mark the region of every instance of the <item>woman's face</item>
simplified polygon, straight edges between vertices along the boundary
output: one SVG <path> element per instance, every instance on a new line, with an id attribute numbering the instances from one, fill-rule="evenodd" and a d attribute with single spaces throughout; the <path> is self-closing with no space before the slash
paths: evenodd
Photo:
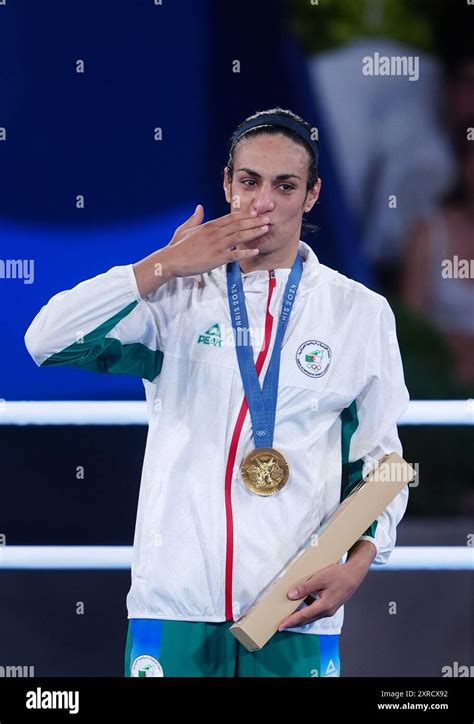
<path id="1" fill-rule="evenodd" d="M 303 213 L 310 210 L 318 197 L 321 183 L 320 178 L 309 192 L 306 191 L 308 173 L 309 155 L 305 148 L 282 134 L 264 135 L 242 139 L 236 147 L 234 154 L 234 169 L 233 178 L 229 180 L 226 169 L 224 185 L 227 200 L 231 205 L 231 211 L 243 210 L 249 212 L 254 209 L 259 216 L 264 215 L 268 216 L 271 224 L 267 233 L 245 244 L 250 249 L 258 245 L 261 254 L 273 252 L 296 238 L 299 238 Z"/>

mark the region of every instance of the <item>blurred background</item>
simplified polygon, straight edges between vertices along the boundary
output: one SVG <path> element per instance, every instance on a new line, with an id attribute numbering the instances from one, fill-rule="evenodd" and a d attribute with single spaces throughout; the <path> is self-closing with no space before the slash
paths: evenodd
<path id="1" fill-rule="evenodd" d="M 210 0 L 108 0 L 74 3 L 24 1 L 0 6 L 0 546 L 130 546 L 132 542 L 146 429 L 144 425 L 19 425 L 11 418 L 9 404 L 16 401 L 143 401 L 141 380 L 59 368 L 37 369 L 24 346 L 23 335 L 39 309 L 54 294 L 117 265 L 134 262 L 169 242 L 176 227 L 202 202 L 206 221 L 227 212 L 221 184 L 232 131 L 248 114 L 277 106 L 291 109 L 319 129 L 322 196 L 307 219 L 318 227 L 303 237 L 323 263 L 385 295 L 395 312 L 407 386 L 412 400 L 457 401 L 471 411 L 450 423 L 436 415 L 399 428 L 406 461 L 419 463 L 419 485 L 411 489 L 408 511 L 399 527 L 398 546 L 428 546 L 435 563 L 430 570 L 372 570 L 347 606 L 341 643 L 343 676 L 442 676 L 443 666 L 474 665 L 474 585 L 469 568 L 436 564 L 436 547 L 474 547 L 474 511 L 472 405 L 474 386 L 474 7 L 461 0 L 327 0 L 262 0 L 228 5 Z M 72 571 L 2 567 L 0 547 L 0 666 L 34 666 L 35 676 L 121 676 L 127 623 L 125 601 L 131 575 L 128 570 Z M 8 260 L 20 260 L 30 276 L 9 274 Z M 384 59 L 400 58 L 402 72 L 385 73 Z M 397 615 L 387 615 L 388 604 L 397 601 Z M 82 480 L 75 477 L 78 465 L 86 471 Z"/>

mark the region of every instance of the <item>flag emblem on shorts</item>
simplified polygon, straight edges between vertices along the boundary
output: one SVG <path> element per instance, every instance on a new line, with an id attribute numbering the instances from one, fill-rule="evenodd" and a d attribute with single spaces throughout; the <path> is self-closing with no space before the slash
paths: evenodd
<path id="1" fill-rule="evenodd" d="M 131 666 L 131 677 L 163 677 L 164 675 L 162 666 L 155 657 L 148 655 L 141 655 L 134 659 Z"/>

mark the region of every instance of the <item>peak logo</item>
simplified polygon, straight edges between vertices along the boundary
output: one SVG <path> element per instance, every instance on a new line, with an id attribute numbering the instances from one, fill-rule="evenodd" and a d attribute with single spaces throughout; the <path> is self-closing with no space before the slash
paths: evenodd
<path id="1" fill-rule="evenodd" d="M 213 346 L 218 347 L 222 347 L 222 341 L 221 332 L 218 322 L 210 327 L 206 331 L 199 335 L 197 342 L 199 344 L 204 344 Z"/>

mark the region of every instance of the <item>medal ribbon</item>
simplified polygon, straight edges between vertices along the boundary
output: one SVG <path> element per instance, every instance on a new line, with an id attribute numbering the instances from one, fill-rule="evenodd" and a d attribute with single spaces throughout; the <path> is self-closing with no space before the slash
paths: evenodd
<path id="1" fill-rule="evenodd" d="M 262 391 L 259 381 L 253 357 L 253 350 L 250 339 L 248 319 L 239 263 L 235 261 L 227 264 L 227 289 L 237 357 L 252 424 L 253 437 L 256 448 L 272 447 L 274 431 L 282 343 L 303 270 L 302 256 L 298 252 L 290 272 L 285 289 L 272 356 L 266 374 Z M 243 341 L 239 339 L 239 329 L 242 333 Z"/>

